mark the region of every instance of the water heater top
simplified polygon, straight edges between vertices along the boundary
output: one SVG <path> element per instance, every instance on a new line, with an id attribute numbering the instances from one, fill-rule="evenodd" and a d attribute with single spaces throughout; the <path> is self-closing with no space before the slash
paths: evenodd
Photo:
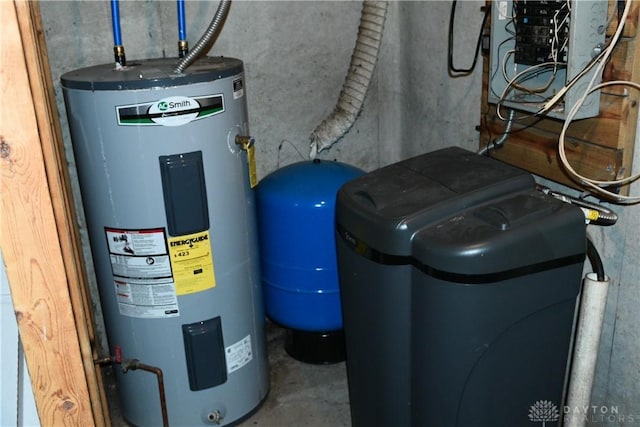
<path id="1" fill-rule="evenodd" d="M 201 82 L 209 82 L 238 74 L 243 71 L 243 62 L 238 59 L 226 57 L 205 57 L 195 61 L 183 74 L 177 74 L 173 72 L 178 63 L 177 59 L 169 58 L 152 59 L 133 61 L 125 67 L 116 68 L 115 64 L 105 64 L 79 69 L 61 75 L 62 86 L 69 89 L 94 90 L 130 90 L 172 86 L 178 86 Z"/>

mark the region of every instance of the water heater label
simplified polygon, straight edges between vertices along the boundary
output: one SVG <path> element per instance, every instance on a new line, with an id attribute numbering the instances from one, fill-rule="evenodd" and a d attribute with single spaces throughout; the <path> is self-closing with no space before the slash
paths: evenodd
<path id="1" fill-rule="evenodd" d="M 241 368 L 250 362 L 253 358 L 251 340 L 251 336 L 248 334 L 245 338 L 225 348 L 225 353 L 227 369 L 227 373 L 229 374 Z"/>
<path id="2" fill-rule="evenodd" d="M 215 287 L 215 274 L 210 240 L 208 231 L 169 238 L 169 249 L 177 294 L 184 295 L 202 291 Z"/>
<path id="3" fill-rule="evenodd" d="M 162 125 L 163 126 L 181 126 L 196 120 L 207 118 L 224 112 L 224 96 L 221 94 L 196 97 L 176 96 L 164 98 L 156 101 L 130 105 L 116 106 L 118 125 L 127 126 Z"/>
<path id="4" fill-rule="evenodd" d="M 114 287 L 119 309 L 121 315 L 140 318 L 159 318 L 174 317 L 179 315 L 177 296 L 166 240 L 164 228 L 142 229 L 135 230 L 127 229 L 118 229 L 105 227 L 105 231 L 114 281 Z"/>
<path id="5" fill-rule="evenodd" d="M 234 99 L 238 99 L 244 96 L 244 85 L 243 78 L 239 78 L 232 81 L 233 88 L 233 97 Z"/>

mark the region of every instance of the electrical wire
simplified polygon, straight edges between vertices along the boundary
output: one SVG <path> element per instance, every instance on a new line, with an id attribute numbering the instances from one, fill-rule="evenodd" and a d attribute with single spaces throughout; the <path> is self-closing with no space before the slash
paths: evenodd
<path id="1" fill-rule="evenodd" d="M 606 52 L 605 48 L 600 54 L 595 57 L 572 79 L 553 96 L 536 114 L 544 114 L 550 110 L 562 99 L 569 89 L 570 89 L 592 69 L 597 64 L 601 61 L 603 61 Z M 595 71 L 594 77 L 599 75 L 598 71 Z"/>
<path id="2" fill-rule="evenodd" d="M 604 282 L 606 277 L 603 264 L 601 257 L 592 241 L 588 235 L 586 239 L 587 243 L 587 256 L 592 266 L 594 273 L 596 273 L 597 281 Z"/>
<path id="3" fill-rule="evenodd" d="M 495 67 L 495 69 L 492 74 L 489 80 L 490 84 L 489 83 L 489 88 L 491 92 L 494 97 L 499 98 L 499 95 L 495 90 L 492 83 L 495 81 L 495 78 L 499 70 L 499 67 Z M 514 40 L 515 35 L 514 37 L 511 37 L 507 38 L 500 43 L 497 47 L 497 57 L 503 57 L 500 53 L 501 49 L 508 43 Z"/>
<path id="4" fill-rule="evenodd" d="M 578 173 L 570 164 L 566 156 L 566 133 L 569 126 L 576 114 L 581 104 L 580 99 L 567 115 L 567 118 L 563 125 L 559 138 L 559 156 L 563 165 L 570 175 L 580 183 L 591 189 L 595 193 L 621 203 L 636 203 L 640 202 L 640 197 L 624 196 L 603 188 L 613 186 L 617 187 L 629 184 L 640 179 L 640 173 L 621 179 L 604 181 L 588 178 Z M 587 95 L 604 87 L 616 85 L 623 85 L 632 87 L 640 91 L 640 84 L 628 81 L 609 81 L 597 85 L 591 88 L 586 94 Z"/>
<path id="5" fill-rule="evenodd" d="M 476 44 L 473 61 L 470 67 L 466 68 L 458 68 L 453 65 L 453 46 L 454 42 L 453 31 L 457 4 L 457 0 L 452 1 L 449 25 L 448 40 L 448 66 L 449 74 L 455 77 L 468 75 L 472 73 L 476 66 L 482 42 L 484 29 L 491 9 L 489 6 L 485 8 L 484 14 Z M 457 76 L 453 74 L 457 72 Z"/>
<path id="6" fill-rule="evenodd" d="M 552 39 L 551 55 L 551 59 L 556 62 L 558 61 L 558 53 L 562 51 L 567 46 L 568 42 L 568 37 L 565 36 L 562 45 L 556 46 L 559 41 L 559 35 L 568 23 L 570 14 L 569 13 L 571 9 L 569 1 L 566 1 L 554 14 L 553 20 L 554 30 L 554 36 Z M 566 6 L 568 12 L 564 14 L 564 16 L 558 24 L 558 19 L 561 13 Z"/>
<path id="7" fill-rule="evenodd" d="M 503 91 L 499 97 L 496 110 L 498 117 L 502 120 L 506 120 L 500 112 L 500 108 L 506 99 L 509 92 L 514 89 L 514 84 L 525 76 L 526 76 L 534 70 L 541 68 L 558 65 L 559 64 L 553 63 L 548 62 L 544 63 L 533 65 L 522 71 L 518 73 L 508 82 Z M 535 102 L 532 100 L 522 101 L 522 103 L 532 104 L 536 104 L 541 102 L 548 98 L 541 98 L 541 101 Z M 517 102 L 510 99 L 509 102 Z"/>
<path id="8" fill-rule="evenodd" d="M 531 66 L 523 70 L 517 74 L 518 78 L 512 78 L 508 76 L 507 66 L 508 58 L 515 54 L 515 50 L 511 49 L 503 56 L 502 67 L 502 71 L 504 79 L 507 83 L 507 87 L 511 87 L 530 94 L 533 94 L 545 92 L 553 82 L 557 74 L 558 66 L 565 65 L 567 64 L 564 62 L 547 62 Z M 537 88 L 530 88 L 517 83 L 516 80 L 526 81 L 538 77 L 547 72 L 546 68 L 552 68 L 551 75 L 548 80 L 544 85 Z M 536 70 L 539 68 L 543 68 L 543 70 Z M 528 75 L 529 72 L 533 75 Z"/>
<path id="9" fill-rule="evenodd" d="M 502 114 L 501 109 L 504 103 L 508 101 L 513 104 L 528 105 L 532 107 L 548 102 L 552 97 L 553 93 L 547 93 L 557 77 L 558 68 L 566 67 L 566 61 L 561 61 L 560 52 L 565 51 L 569 38 L 564 34 L 569 21 L 571 6 L 570 1 L 566 0 L 555 12 L 551 20 L 554 26 L 551 50 L 549 54 L 550 61 L 532 65 L 518 72 L 516 61 L 512 62 L 516 74 L 510 78 L 507 69 L 508 59 L 515 55 L 515 49 L 508 50 L 503 56 L 498 53 L 498 57 L 502 58 L 502 64 L 501 68 L 503 77 L 506 84 L 501 94 L 497 94 L 490 84 L 492 92 L 498 99 L 496 113 L 501 120 L 507 120 Z M 502 42 L 498 48 L 508 41 L 513 41 L 516 35 L 515 24 L 517 19 L 516 8 L 512 6 L 511 11 L 512 18 L 504 25 L 504 31 L 515 36 Z M 548 79 L 537 86 L 527 86 L 526 82 L 539 78 L 549 73 Z M 514 25 L 514 32 L 509 29 L 510 25 Z M 493 75 L 499 71 L 497 67 Z M 513 91 L 517 92 L 510 96 Z"/>
<path id="10" fill-rule="evenodd" d="M 588 85 L 591 86 L 595 80 L 600 74 L 617 43 L 624 27 L 624 21 L 621 17 L 624 12 L 624 8 L 619 15 L 619 23 L 615 34 L 597 56 L 596 56 L 574 77 L 562 88 L 558 91 L 554 97 L 549 100 L 542 109 L 537 112 L 537 114 L 543 114 L 550 110 L 566 93 L 570 89 L 592 69 L 596 64 L 600 64 L 592 78 L 592 82 Z M 612 19 L 615 14 L 615 11 L 607 22 L 607 27 L 612 21 Z"/>
<path id="11" fill-rule="evenodd" d="M 490 150 L 502 147 L 508 138 L 510 136 L 515 117 L 515 110 L 511 109 L 509 112 L 509 117 L 505 126 L 505 130 L 499 137 L 490 139 L 487 145 L 478 151 L 477 150 L 477 154 L 483 155 L 487 154 Z"/>
<path id="12" fill-rule="evenodd" d="M 591 179 L 577 173 L 569 163 L 566 155 L 565 142 L 567 129 L 588 96 L 592 93 L 605 87 L 620 85 L 628 86 L 640 91 L 640 84 L 627 81 L 612 81 L 595 84 L 596 79 L 601 75 L 603 69 L 611 55 L 622 33 L 624 25 L 630 11 L 631 0 L 627 0 L 620 16 L 618 26 L 613 36 L 601 52 L 552 98 L 545 105 L 542 109 L 535 114 L 541 116 L 555 105 L 566 93 L 568 89 L 572 87 L 589 72 L 593 69 L 594 73 L 584 93 L 568 113 L 560 133 L 558 149 L 561 162 L 567 171 L 574 179 L 594 192 L 620 203 L 640 203 L 640 197 L 623 196 L 604 188 L 608 187 L 626 185 L 640 179 L 640 174 L 636 174 L 626 178 L 606 181 Z M 497 115 L 503 120 L 505 119 L 500 112 L 500 105 L 504 100 L 509 87 L 506 87 L 496 108 Z M 511 79 L 511 83 L 517 82 L 523 76 L 517 75 Z M 506 66 L 502 72 L 506 73 Z"/>
<path id="13" fill-rule="evenodd" d="M 512 129 L 509 134 L 512 135 L 521 132 L 525 131 L 536 126 L 540 122 L 545 118 L 539 116 L 531 115 L 527 115 L 522 117 L 514 117 L 514 124 L 525 119 L 533 117 L 536 119 L 530 123 L 526 124 L 522 124 L 521 126 L 516 129 Z M 485 113 L 482 117 L 483 123 L 483 128 L 487 130 L 488 134 L 489 140 L 493 140 L 490 130 L 488 126 L 489 117 L 489 113 Z"/>
<path id="14" fill-rule="evenodd" d="M 578 173 L 570 164 L 566 156 L 566 149 L 565 145 L 566 133 L 571 123 L 588 96 L 595 91 L 607 86 L 621 85 L 628 86 L 640 91 L 640 84 L 635 82 L 618 80 L 604 82 L 599 84 L 595 84 L 596 79 L 603 69 L 617 44 L 622 32 L 631 7 L 631 0 L 626 0 L 625 5 L 618 26 L 607 47 L 603 50 L 594 73 L 584 93 L 576 102 L 572 109 L 568 112 L 559 137 L 558 151 L 561 162 L 569 174 L 577 181 L 590 189 L 595 193 L 606 197 L 619 203 L 636 203 L 640 202 L 640 196 L 623 196 L 603 187 L 608 187 L 626 185 L 640 179 L 640 173 L 621 179 L 605 181 L 588 178 Z"/>
<path id="15" fill-rule="evenodd" d="M 566 62 L 561 60 L 561 53 L 566 49 L 569 38 L 565 36 L 561 38 L 570 20 L 571 2 L 567 0 L 555 12 L 552 20 L 554 27 L 549 56 L 550 61 L 538 64 L 534 64 L 519 72 L 512 78 L 508 77 L 507 67 L 508 59 L 516 52 L 512 48 L 503 55 L 499 55 L 502 59 L 502 73 L 506 84 L 497 102 L 497 113 L 501 120 L 506 120 L 500 111 L 501 105 L 506 101 L 509 94 L 515 90 L 523 93 L 512 95 L 507 101 L 514 103 L 537 105 L 543 103 L 548 104 L 553 98 L 551 93 L 538 99 L 532 99 L 531 95 L 545 93 L 551 86 L 557 77 L 557 72 L 560 67 L 566 67 Z M 529 87 L 524 83 L 550 72 L 547 81 L 536 87 Z M 505 31 L 509 33 L 508 26 L 516 21 L 515 12 L 515 7 L 512 7 L 512 19 L 505 24 Z M 535 114 L 541 114 L 546 111 L 540 110 Z M 524 98 L 518 101 L 517 96 Z M 524 99 L 525 94 L 530 95 Z M 550 110 L 554 105 L 549 105 Z M 516 68 L 516 62 L 512 63 Z"/>

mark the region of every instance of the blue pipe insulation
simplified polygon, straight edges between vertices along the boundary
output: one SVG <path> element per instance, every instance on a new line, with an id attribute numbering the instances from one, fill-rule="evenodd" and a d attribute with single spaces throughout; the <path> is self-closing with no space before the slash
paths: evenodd
<path id="1" fill-rule="evenodd" d="M 122 46 L 122 41 L 120 25 L 119 8 L 119 0 L 111 0 L 111 12 L 113 32 L 114 46 Z"/>
<path id="2" fill-rule="evenodd" d="M 187 39 L 186 34 L 186 27 L 185 8 L 185 4 L 184 0 L 177 0 L 177 5 L 178 27 L 178 32 L 179 40 L 182 41 Z"/>

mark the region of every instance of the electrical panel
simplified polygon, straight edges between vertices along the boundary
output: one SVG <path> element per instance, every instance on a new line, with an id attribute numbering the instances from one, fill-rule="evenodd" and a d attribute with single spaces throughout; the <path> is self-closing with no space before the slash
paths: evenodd
<path id="1" fill-rule="evenodd" d="M 583 95 L 594 73 L 595 67 L 584 72 L 604 47 L 607 19 L 608 0 L 493 0 L 492 7 L 489 88 L 489 102 L 508 108 L 535 113 L 540 112 L 560 91 L 565 93 L 545 116 L 563 119 Z M 599 115 L 599 91 L 595 91 L 587 97 L 575 116 L 578 119 Z M 584 74 L 574 84 L 570 84 L 579 74 Z"/>

